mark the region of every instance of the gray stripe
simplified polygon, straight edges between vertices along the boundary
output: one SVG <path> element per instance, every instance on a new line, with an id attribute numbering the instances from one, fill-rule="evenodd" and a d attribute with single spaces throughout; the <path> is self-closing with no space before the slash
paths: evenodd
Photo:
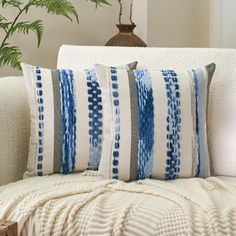
<path id="1" fill-rule="evenodd" d="M 60 96 L 61 98 L 60 91 L 60 87 L 58 77 L 59 76 L 57 71 L 52 71 L 52 80 L 53 86 L 54 106 L 54 173 L 56 173 L 60 172 L 61 160 L 61 107 Z"/>
<path id="2" fill-rule="evenodd" d="M 207 128 L 208 128 L 207 124 L 207 120 L 205 124 L 204 116 L 200 115 L 206 113 L 206 120 L 208 117 L 208 113 L 207 115 L 208 107 L 209 87 L 212 78 L 215 70 L 215 66 L 216 65 L 212 64 L 206 67 L 208 74 L 208 81 L 204 80 L 204 75 L 202 70 L 196 70 L 198 81 L 199 96 L 198 100 L 199 114 L 199 131 L 200 151 L 200 163 L 201 161 L 200 170 L 200 177 L 204 178 L 209 176 L 209 170 L 211 174 L 213 171 L 211 158 L 209 154 L 209 150 L 207 149 L 208 141 L 209 141 L 205 132 L 208 132 Z M 205 94 L 207 94 L 207 98 L 205 100 Z"/>
<path id="3" fill-rule="evenodd" d="M 136 70 L 138 62 L 136 61 L 131 63 L 130 63 L 126 65 L 127 72 L 128 71 Z"/>
<path id="4" fill-rule="evenodd" d="M 192 78 L 191 83 L 191 111 L 194 127 L 194 134 L 196 134 L 196 102 L 194 90 L 194 81 Z M 192 157 L 197 157 L 196 139 L 196 137 L 197 136 L 193 135 L 192 140 L 192 146 L 193 148 L 192 153 Z M 193 158 L 192 165 L 192 176 L 195 176 L 196 174 L 197 162 L 197 158 Z M 192 70 L 191 72 L 189 72 L 191 77 L 194 78 L 194 74 Z"/>
<path id="5" fill-rule="evenodd" d="M 207 148 L 205 129 L 205 118 L 203 114 L 207 114 L 205 113 L 206 105 L 206 101 L 205 97 L 206 91 L 206 79 L 205 81 L 203 70 L 197 69 L 199 70 L 195 70 L 196 76 L 197 76 L 198 90 L 198 115 L 199 113 L 198 120 L 198 124 L 199 130 L 198 134 L 199 138 L 199 145 L 200 151 L 199 149 L 200 157 L 200 167 L 199 165 L 200 170 L 199 177 L 203 178 L 208 177 L 207 174 L 207 167 L 208 169 L 207 162 L 208 156 L 209 156 Z"/>
<path id="6" fill-rule="evenodd" d="M 214 63 L 212 63 L 206 66 L 206 68 L 208 73 L 208 77 L 207 94 L 207 98 L 206 105 L 207 103 L 206 112 L 206 120 L 207 118 L 206 124 L 207 134 L 208 136 L 207 141 L 208 147 L 210 170 L 210 175 L 213 176 L 215 175 L 215 171 L 214 168 L 212 155 L 210 147 L 211 147 L 209 141 L 209 124 L 208 119 L 209 107 L 208 109 L 209 103 L 210 87 L 212 79 L 216 69 L 216 64 Z"/>
<path id="7" fill-rule="evenodd" d="M 138 107 L 137 90 L 134 72 L 132 71 L 133 72 L 128 72 L 129 80 L 130 95 L 131 113 L 131 150 L 130 169 L 130 180 L 134 180 L 137 179 L 138 165 L 138 143 L 139 139 L 138 130 Z"/>

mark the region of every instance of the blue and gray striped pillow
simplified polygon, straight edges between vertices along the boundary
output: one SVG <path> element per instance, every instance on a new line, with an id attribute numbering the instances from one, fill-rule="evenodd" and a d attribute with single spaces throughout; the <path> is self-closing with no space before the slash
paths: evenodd
<path id="1" fill-rule="evenodd" d="M 31 129 L 28 165 L 26 175 L 31 176 L 37 175 L 39 176 L 56 173 L 60 173 L 67 174 L 78 171 L 91 170 L 97 170 L 99 165 L 102 147 L 103 127 L 103 109 L 101 89 L 97 81 L 96 74 L 94 69 L 90 69 L 82 71 L 76 71 L 63 69 L 53 70 L 22 64 L 23 71 L 27 89 L 30 109 L 31 123 Z M 126 65 L 119 67 L 130 71 L 136 68 L 137 62 Z"/>
<path id="2" fill-rule="evenodd" d="M 210 175 L 210 160 L 208 151 L 207 128 L 207 114 L 209 87 L 215 70 L 215 64 L 211 64 L 205 68 L 186 71 L 164 70 L 160 71 L 142 70 L 138 70 L 130 72 L 113 67 L 108 67 L 100 65 L 96 65 L 97 76 L 102 90 L 102 96 L 104 107 L 104 115 L 103 119 L 104 125 L 104 136 L 102 154 L 101 163 L 99 169 L 100 173 L 106 178 L 120 179 L 125 181 L 148 178 L 153 178 L 169 180 L 178 178 L 199 177 L 206 177 Z"/>

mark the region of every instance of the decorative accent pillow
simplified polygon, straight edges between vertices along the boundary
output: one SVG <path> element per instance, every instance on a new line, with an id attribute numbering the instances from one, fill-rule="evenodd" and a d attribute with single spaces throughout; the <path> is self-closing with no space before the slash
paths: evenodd
<path id="1" fill-rule="evenodd" d="M 28 164 L 26 176 L 32 176 L 36 175 L 40 176 L 59 172 L 66 174 L 77 171 L 92 170 L 97 170 L 99 165 L 101 153 L 103 125 L 102 119 L 103 113 L 101 90 L 96 78 L 96 74 L 94 69 L 90 69 L 82 71 L 75 71 L 63 69 L 55 70 L 51 70 L 24 64 L 22 64 L 28 95 L 31 119 L 31 131 Z M 136 68 L 138 62 L 136 62 L 120 67 L 121 68 L 131 70 Z"/>
<path id="2" fill-rule="evenodd" d="M 152 177 L 153 178 L 169 180 L 178 178 L 199 177 L 206 177 L 210 175 L 210 164 L 207 141 L 207 116 L 208 96 L 210 83 L 215 70 L 215 64 L 211 64 L 203 69 L 184 71 L 165 70 L 159 71 L 138 70 L 130 72 L 113 67 L 107 67 L 100 65 L 95 66 L 98 78 L 102 91 L 102 96 L 104 108 L 103 126 L 104 134 L 102 156 L 99 171 L 104 178 L 108 178 L 119 179 L 127 181 Z"/>

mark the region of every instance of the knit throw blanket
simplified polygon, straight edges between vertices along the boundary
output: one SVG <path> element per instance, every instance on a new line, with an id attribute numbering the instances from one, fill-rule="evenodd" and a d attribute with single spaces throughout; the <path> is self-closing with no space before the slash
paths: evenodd
<path id="1" fill-rule="evenodd" d="M 113 180 L 102 180 L 92 172 L 88 172 L 81 174 L 74 174 L 66 176 L 56 175 L 50 176 L 29 178 L 0 188 L 0 218 L 18 221 L 19 235 L 95 235 L 111 235 L 118 236 L 134 235 L 138 236 L 165 235 L 236 235 L 236 181 L 224 181 L 217 178 L 201 179 L 191 179 L 177 180 L 166 182 L 154 180 L 146 180 L 130 183 L 126 183 Z"/>

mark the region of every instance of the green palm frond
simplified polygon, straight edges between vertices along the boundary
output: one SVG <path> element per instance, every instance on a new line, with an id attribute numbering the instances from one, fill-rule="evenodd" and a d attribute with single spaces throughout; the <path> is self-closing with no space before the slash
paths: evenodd
<path id="1" fill-rule="evenodd" d="M 2 0 L 1 1 L 0 0 L 2 7 L 7 7 L 8 6 L 15 7 L 19 9 L 20 7 L 23 3 L 21 1 L 17 0 Z"/>
<path id="2" fill-rule="evenodd" d="M 37 20 L 33 22 L 25 21 L 27 22 L 20 22 L 16 23 L 14 27 L 12 28 L 10 33 L 11 35 L 16 31 L 18 31 L 18 33 L 29 34 L 30 31 L 32 31 L 36 33 L 38 42 L 38 48 L 40 45 L 43 33 L 43 22 L 41 20 Z"/>
<path id="3" fill-rule="evenodd" d="M 66 0 L 30 0 L 28 6 L 29 7 L 33 6 L 38 7 L 45 8 L 49 14 L 60 15 L 64 16 L 72 21 L 72 17 L 70 16 L 74 16 L 76 18 L 77 22 L 79 21 L 77 12 L 74 7 L 72 3 Z M 28 10 L 27 8 L 26 10 Z"/>
<path id="4" fill-rule="evenodd" d="M 20 69 L 20 63 L 21 53 L 18 47 L 14 46 L 10 46 L 7 44 L 4 45 L 4 46 L 0 48 L 0 67 L 4 65 L 10 65 L 11 67 Z"/>
<path id="5" fill-rule="evenodd" d="M 0 29 L 3 29 L 6 33 L 9 28 L 9 26 L 13 23 L 11 22 L 10 22 L 4 17 L 0 15 Z"/>
<path id="6" fill-rule="evenodd" d="M 91 2 L 96 4 L 96 6 L 101 6 L 102 4 L 112 5 L 107 0 L 89 0 L 89 1 L 91 1 Z M 88 1 L 88 0 L 87 0 Z"/>

